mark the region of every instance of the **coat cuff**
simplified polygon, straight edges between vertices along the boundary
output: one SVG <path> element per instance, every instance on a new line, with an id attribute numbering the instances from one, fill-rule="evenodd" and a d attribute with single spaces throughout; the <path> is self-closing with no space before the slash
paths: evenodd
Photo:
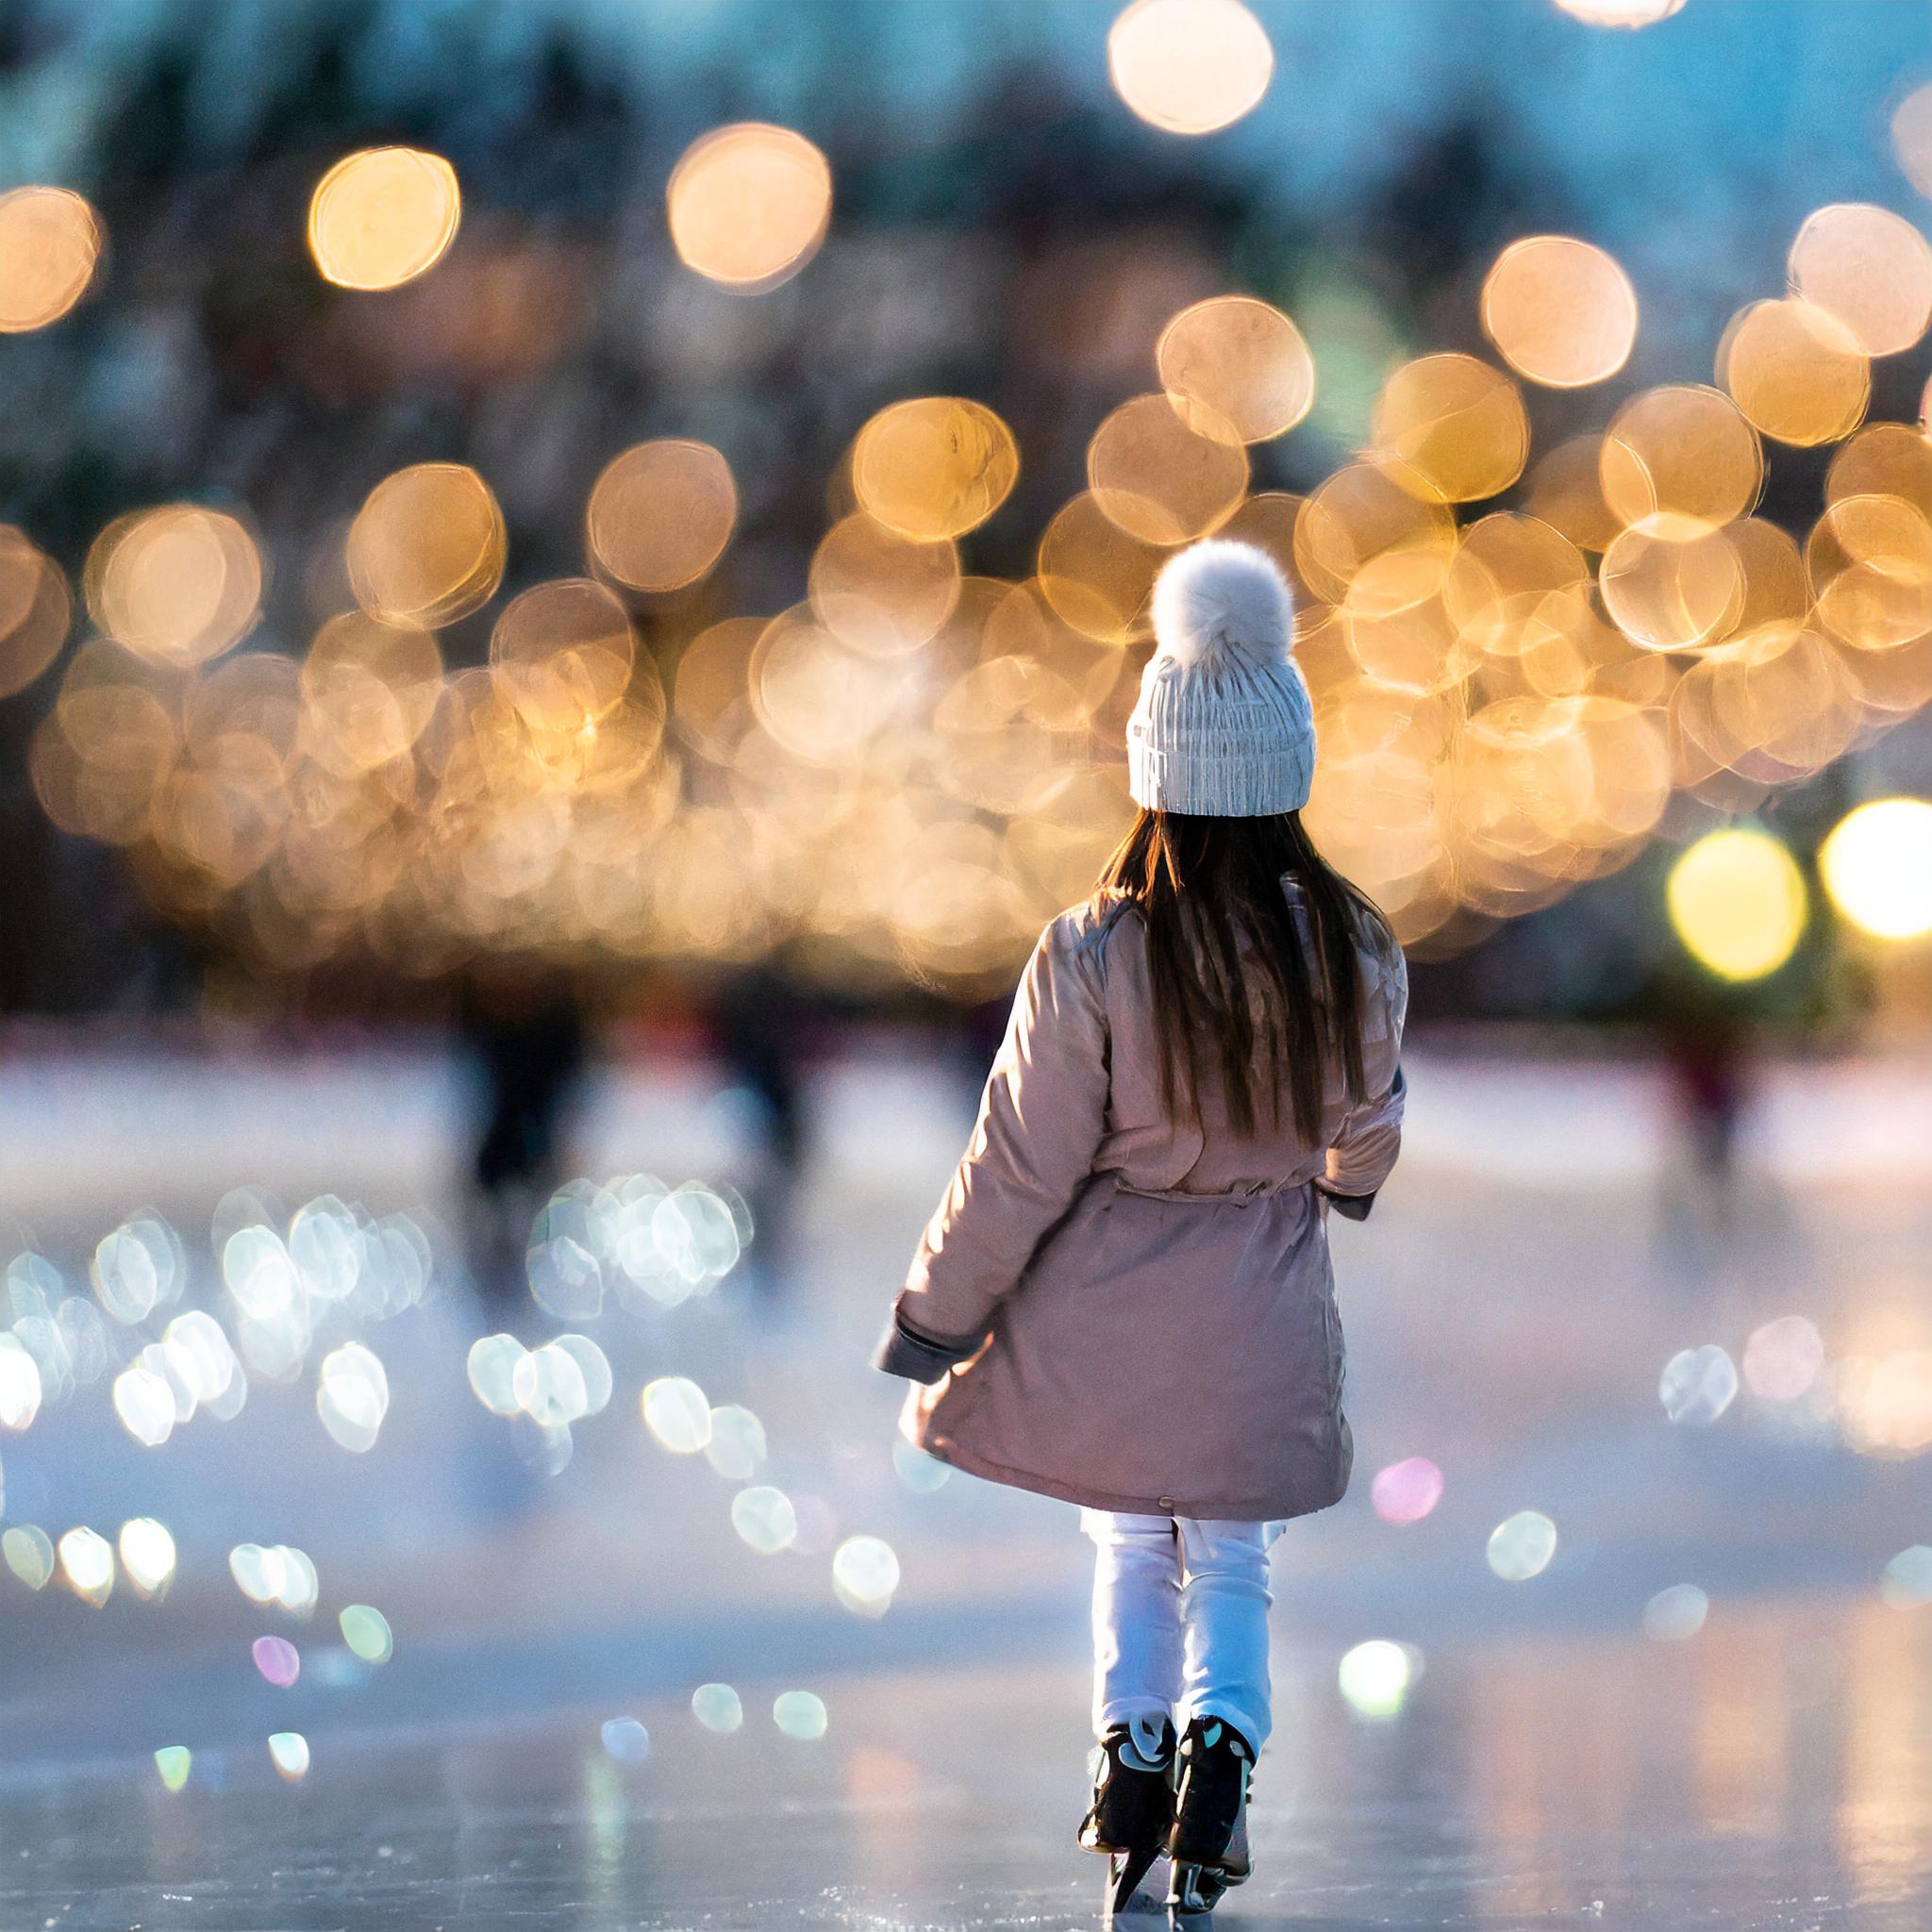
<path id="1" fill-rule="evenodd" d="M 1360 1222 L 1368 1217 L 1376 1197 L 1376 1191 L 1361 1194 L 1344 1194 L 1332 1191 L 1317 1182 L 1317 1189 L 1325 1198 L 1331 1211 L 1353 1221 Z"/>
<path id="2" fill-rule="evenodd" d="M 978 1338 L 963 1343 L 942 1342 L 913 1330 L 895 1313 L 891 1319 L 873 1354 L 872 1366 L 885 1373 L 926 1385 L 940 1380 L 949 1370 L 976 1352 L 980 1344 Z"/>

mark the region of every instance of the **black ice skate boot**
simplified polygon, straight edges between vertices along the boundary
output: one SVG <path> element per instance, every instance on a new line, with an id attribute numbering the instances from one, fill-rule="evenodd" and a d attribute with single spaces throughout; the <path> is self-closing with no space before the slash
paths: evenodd
<path id="1" fill-rule="evenodd" d="M 1163 1717 L 1158 1729 L 1143 1724 L 1138 1730 L 1124 1723 L 1109 1729 L 1095 1751 L 1093 1800 L 1078 1834 L 1081 1847 L 1109 1856 L 1105 1924 L 1136 1913 L 1159 1913 L 1160 1898 L 1141 1889 L 1142 1881 L 1165 1850 L 1174 1816 L 1173 1781 L 1176 1741 L 1174 1725 Z"/>
<path id="2" fill-rule="evenodd" d="M 1170 1841 L 1172 1876 L 1168 1906 L 1174 1926 L 1204 1924 L 1223 1892 L 1251 1875 L 1245 1811 L 1255 1754 L 1241 1733 L 1223 1719 L 1197 1717 L 1191 1722 L 1176 1752 L 1177 1779 L 1174 1822 Z"/>

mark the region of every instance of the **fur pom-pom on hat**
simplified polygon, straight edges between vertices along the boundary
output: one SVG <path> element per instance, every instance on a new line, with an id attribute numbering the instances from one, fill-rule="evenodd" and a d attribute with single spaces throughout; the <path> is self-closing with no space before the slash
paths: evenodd
<path id="1" fill-rule="evenodd" d="M 1161 571 L 1152 596 L 1156 648 L 1148 662 L 1127 730 L 1130 793 L 1144 808 L 1206 816 L 1260 816 L 1298 809 L 1307 803 L 1313 775 L 1315 741 L 1310 695 L 1293 658 L 1293 599 L 1287 580 L 1272 558 L 1252 544 L 1208 539 L 1175 555 Z"/>
<path id="2" fill-rule="evenodd" d="M 1218 656 L 1231 656 L 1257 667 L 1284 658 L 1292 648 L 1293 601 L 1289 583 L 1274 560 L 1256 546 L 1233 541 L 1211 539 L 1195 543 L 1174 557 L 1159 573 L 1153 594 L 1153 621 L 1158 649 L 1180 664 L 1210 666 Z"/>

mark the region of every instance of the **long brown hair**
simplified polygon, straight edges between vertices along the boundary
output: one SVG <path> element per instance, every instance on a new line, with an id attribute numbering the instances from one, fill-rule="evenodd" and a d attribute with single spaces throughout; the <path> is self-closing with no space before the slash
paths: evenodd
<path id="1" fill-rule="evenodd" d="M 1388 926 L 1376 908 L 1322 859 L 1294 811 L 1257 817 L 1208 817 L 1142 809 L 1103 869 L 1091 902 L 1098 913 L 1122 894 L 1135 906 L 1146 930 L 1164 1102 L 1171 1117 L 1180 1118 L 1183 1072 L 1187 1117 L 1199 1124 L 1201 1073 L 1211 1060 L 1219 1064 L 1232 1126 L 1244 1136 L 1257 1129 L 1257 1076 L 1263 1080 L 1277 1128 L 1283 1090 L 1289 1092 L 1296 1132 L 1309 1141 L 1319 1134 L 1327 1077 L 1339 1067 L 1351 1100 L 1364 1099 L 1357 947 L 1389 943 Z M 1311 928 L 1305 940 L 1284 884 L 1297 883 Z M 1245 976 L 1237 936 L 1243 929 L 1254 945 Z"/>

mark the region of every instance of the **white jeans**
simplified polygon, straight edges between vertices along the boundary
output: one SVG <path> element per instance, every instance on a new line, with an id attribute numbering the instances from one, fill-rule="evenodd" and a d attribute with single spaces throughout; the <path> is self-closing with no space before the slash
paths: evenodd
<path id="1" fill-rule="evenodd" d="M 1097 1736 L 1123 1722 L 1140 1728 L 1171 1715 L 1178 1730 L 1195 1716 L 1219 1717 L 1241 1731 L 1257 1753 L 1272 1728 L 1269 1662 L 1268 1551 L 1286 1523 L 1208 1520 L 1082 1509 L 1080 1525 L 1098 1549 L 1091 1616 L 1096 1666 L 1092 1719 Z"/>

